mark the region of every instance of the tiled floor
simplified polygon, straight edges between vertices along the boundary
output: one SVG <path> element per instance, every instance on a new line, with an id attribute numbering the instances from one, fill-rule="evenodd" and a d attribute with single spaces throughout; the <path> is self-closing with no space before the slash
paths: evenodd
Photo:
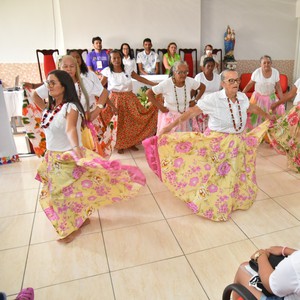
<path id="1" fill-rule="evenodd" d="M 142 148 L 137 152 L 127 152 L 123 155 L 114 154 L 112 158 L 121 160 L 125 163 L 139 166 L 144 172 L 147 178 L 147 184 L 134 199 L 96 211 L 91 218 L 91 224 L 83 228 L 82 234 L 69 244 L 61 244 L 56 241 L 57 236 L 38 204 L 39 183 L 34 180 L 35 171 L 40 161 L 37 157 L 23 157 L 21 162 L 0 167 L 0 240 L 0 289 L 9 295 L 8 299 L 12 300 L 22 287 L 34 287 L 37 300 L 54 299 L 115 299 L 119 300 L 170 299 L 203 299 L 220 300 L 224 287 L 232 281 L 238 265 L 245 260 L 259 247 L 267 247 L 271 245 L 287 245 L 300 249 L 300 176 L 287 170 L 285 157 L 277 155 L 268 145 L 262 144 L 259 149 L 257 164 L 257 174 L 260 190 L 255 204 L 247 211 L 234 212 L 231 220 L 225 223 L 215 223 L 196 216 L 179 200 L 173 196 L 150 170 L 145 160 Z"/>

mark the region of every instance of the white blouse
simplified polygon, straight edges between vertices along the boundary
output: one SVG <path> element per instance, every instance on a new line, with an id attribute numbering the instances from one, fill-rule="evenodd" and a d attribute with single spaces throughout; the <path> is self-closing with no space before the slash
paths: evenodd
<path id="1" fill-rule="evenodd" d="M 296 105 L 300 103 L 300 78 L 293 84 L 295 85 L 297 89 L 297 93 L 295 98 L 293 102 L 293 105 Z"/>
<path id="2" fill-rule="evenodd" d="M 208 122 L 208 126 L 211 130 L 219 132 L 230 133 L 241 133 L 244 129 L 246 124 L 247 116 L 247 110 L 249 107 L 249 99 L 244 93 L 238 92 L 237 97 L 240 103 L 240 107 L 242 119 L 242 125 L 240 130 L 236 131 L 233 125 L 232 115 L 231 114 L 226 94 L 224 88 L 223 90 L 209 94 L 201 100 L 197 102 L 197 106 L 202 110 L 204 114 L 208 114 L 209 117 Z M 239 111 L 237 101 L 234 103 L 229 99 L 233 113 L 233 115 L 237 129 L 240 127 L 240 122 Z"/>
<path id="3" fill-rule="evenodd" d="M 128 56 L 127 60 L 124 56 L 122 60 L 125 67 L 129 69 L 127 70 L 131 70 L 130 74 L 133 71 L 137 73 L 137 67 L 136 60 L 134 58 L 132 59 Z"/>
<path id="4" fill-rule="evenodd" d="M 265 78 L 263 75 L 262 70 L 263 69 L 259 68 L 253 72 L 251 76 L 251 80 L 255 82 L 255 91 L 262 95 L 270 95 L 274 93 L 275 91 L 275 85 L 280 79 L 278 70 L 271 68 L 272 70 L 272 74 L 269 78 Z"/>
<path id="5" fill-rule="evenodd" d="M 71 150 L 72 146 L 70 142 L 66 133 L 66 117 L 67 113 L 70 113 L 71 109 L 77 111 L 78 110 L 75 104 L 71 103 L 65 103 L 59 112 L 55 114 L 53 120 L 47 128 L 43 128 L 46 138 L 46 146 L 47 150 L 54 151 L 66 151 Z M 79 113 L 78 115 L 77 126 L 76 125 L 78 137 L 80 147 L 82 145 L 81 138 L 81 125 L 82 119 Z M 53 113 L 49 113 L 44 123 L 46 124 L 49 120 Z M 46 110 L 43 111 L 43 117 L 46 112 Z"/>
<path id="6" fill-rule="evenodd" d="M 125 72 L 116 73 L 111 71 L 109 67 L 107 67 L 101 72 L 103 76 L 107 77 L 108 84 L 108 88 L 106 88 L 110 91 L 119 92 L 125 92 L 132 91 L 133 88 L 131 76 L 132 71 L 128 70 L 127 66 L 126 68 L 125 66 Z"/>
<path id="7" fill-rule="evenodd" d="M 174 112 L 178 111 L 178 106 L 180 111 L 181 112 L 185 111 L 189 107 L 189 103 L 191 100 L 191 90 L 197 90 L 201 84 L 191 77 L 187 77 L 185 82 L 186 88 L 182 87 L 176 87 L 173 82 L 172 78 L 169 78 L 161 82 L 157 85 L 152 87 L 153 92 L 157 95 L 159 94 L 163 94 L 164 100 L 164 106 L 170 110 Z M 177 93 L 177 99 L 175 98 Z M 176 94 L 174 93 L 176 89 Z"/>
<path id="8" fill-rule="evenodd" d="M 207 80 L 203 72 L 201 72 L 195 76 L 195 80 L 199 82 L 204 84 L 206 86 L 204 94 L 202 95 L 201 99 L 208 94 L 212 93 L 213 92 L 219 91 L 221 87 L 221 77 L 219 74 L 213 73 L 213 79 L 211 80 Z"/>

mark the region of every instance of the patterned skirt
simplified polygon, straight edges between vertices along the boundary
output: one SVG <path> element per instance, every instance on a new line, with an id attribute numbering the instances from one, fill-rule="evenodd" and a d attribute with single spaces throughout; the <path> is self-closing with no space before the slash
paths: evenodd
<path id="1" fill-rule="evenodd" d="M 273 127 L 269 129 L 268 134 L 270 142 L 276 151 L 287 156 L 288 166 L 291 169 L 297 172 L 300 172 L 300 104 L 296 105 L 288 112 L 283 116 L 277 120 Z"/>
<path id="2" fill-rule="evenodd" d="M 167 126 L 173 122 L 179 117 L 182 115 L 178 112 L 170 111 L 166 113 L 159 111 L 158 115 L 157 132 L 159 133 L 163 128 Z M 186 132 L 191 131 L 191 127 L 189 123 L 189 121 L 185 121 L 176 126 L 172 129 L 172 132 Z"/>
<path id="3" fill-rule="evenodd" d="M 214 221 L 227 221 L 232 211 L 237 210 L 246 210 L 251 207 L 256 197 L 258 188 L 257 188 L 255 171 L 256 159 L 256 150 L 269 126 L 269 120 L 257 127 L 249 133 L 231 134 L 214 132 L 207 129 L 204 134 L 196 132 L 166 134 L 159 137 L 153 137 L 143 142 L 148 163 L 151 168 L 156 174 L 167 186 L 174 195 L 186 202 L 189 207 L 197 214 Z"/>
<path id="4" fill-rule="evenodd" d="M 82 147 L 84 154 L 84 158 L 78 160 L 72 156 L 72 151 L 64 152 L 47 151 L 43 160 L 38 169 L 36 179 L 43 183 L 40 199 L 40 203 L 46 215 L 61 238 L 68 236 L 79 228 L 94 210 L 106 205 L 128 199 L 136 194 L 146 181 L 145 177 L 138 167 L 130 166 L 126 166 L 117 161 L 105 161 L 96 153 Z"/>
<path id="5" fill-rule="evenodd" d="M 133 92 L 111 92 L 110 99 L 117 108 L 118 112 L 117 139 L 115 147 L 117 149 L 126 149 L 131 147 L 140 143 L 145 139 L 155 134 L 157 129 L 157 109 L 154 105 L 150 105 L 149 108 L 145 108 L 137 97 Z M 106 126 L 113 114 L 110 107 L 108 107 L 101 111 L 101 119 Z"/>

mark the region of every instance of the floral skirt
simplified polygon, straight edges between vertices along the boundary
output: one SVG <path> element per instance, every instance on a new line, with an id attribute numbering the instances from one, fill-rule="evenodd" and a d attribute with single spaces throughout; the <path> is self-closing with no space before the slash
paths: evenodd
<path id="1" fill-rule="evenodd" d="M 283 116 L 277 120 L 273 127 L 269 129 L 268 134 L 270 142 L 276 151 L 287 156 L 288 163 L 288 167 L 296 172 L 300 172 L 300 104 L 296 105 L 288 112 Z"/>
<path id="2" fill-rule="evenodd" d="M 181 116 L 182 115 L 178 112 L 170 111 L 166 113 L 159 111 L 158 115 L 157 132 L 159 133 L 163 128 L 167 126 L 171 123 L 175 121 L 177 118 Z M 185 121 L 176 126 L 172 129 L 172 132 L 186 132 L 191 131 L 191 127 L 189 123 L 189 121 Z"/>
<path id="3" fill-rule="evenodd" d="M 208 115 L 202 113 L 192 119 L 191 124 L 192 122 L 192 131 L 197 132 L 199 132 L 204 133 L 204 132 L 208 127 Z"/>
<path id="4" fill-rule="evenodd" d="M 145 139 L 155 134 L 157 129 L 157 109 L 154 105 L 150 105 L 149 108 L 145 108 L 140 102 L 136 95 L 132 92 L 111 92 L 110 99 L 117 108 L 118 110 L 117 135 L 115 149 L 126 149 L 131 147 L 140 143 Z M 101 118 L 104 124 L 107 125 L 107 123 L 111 118 L 113 114 L 111 108 L 107 106 L 101 113 Z"/>
<path id="5" fill-rule="evenodd" d="M 251 104 L 255 104 L 261 108 L 264 112 L 269 113 L 272 103 L 277 102 L 278 100 L 275 93 L 274 93 L 270 95 L 262 95 L 257 92 L 254 92 L 250 98 L 250 102 Z M 249 130 L 251 130 L 255 127 L 264 122 L 266 120 L 263 118 L 255 114 L 251 114 L 250 119 L 250 123 L 248 119 L 247 126 Z M 279 116 L 283 115 L 285 112 L 285 108 L 283 104 L 280 104 L 276 109 L 276 115 Z"/>
<path id="6" fill-rule="evenodd" d="M 62 239 L 78 229 L 94 210 L 106 205 L 128 199 L 136 194 L 139 190 L 146 182 L 145 177 L 138 167 L 122 165 L 119 161 L 105 161 L 96 153 L 82 147 L 84 154 L 84 158 L 78 160 L 73 155 L 73 151 L 61 152 L 47 151 L 43 160 L 38 169 L 36 179 L 42 182 L 43 185 L 40 197 L 40 203 L 46 215 Z"/>
<path id="7" fill-rule="evenodd" d="M 269 126 L 269 120 L 257 127 L 249 133 L 231 134 L 214 132 L 208 129 L 203 134 L 197 132 L 164 134 L 160 137 L 153 137 L 143 142 L 148 163 L 151 168 L 167 186 L 174 195 L 186 202 L 189 207 L 197 214 L 214 221 L 227 221 L 232 211 L 237 210 L 246 210 L 251 207 L 256 197 L 258 188 L 257 188 L 255 171 L 256 159 L 256 150 L 267 130 Z"/>

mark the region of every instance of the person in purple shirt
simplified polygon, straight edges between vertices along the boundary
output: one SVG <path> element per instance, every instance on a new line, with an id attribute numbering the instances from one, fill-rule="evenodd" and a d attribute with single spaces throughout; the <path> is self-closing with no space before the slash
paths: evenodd
<path id="1" fill-rule="evenodd" d="M 88 53 L 86 61 L 86 66 L 87 64 L 88 69 L 96 73 L 100 80 L 101 80 L 102 77 L 101 72 L 104 68 L 108 67 L 109 63 L 109 57 L 107 51 L 102 49 L 102 39 L 99 37 L 94 37 L 92 40 L 92 45 L 93 43 L 94 50 Z"/>

